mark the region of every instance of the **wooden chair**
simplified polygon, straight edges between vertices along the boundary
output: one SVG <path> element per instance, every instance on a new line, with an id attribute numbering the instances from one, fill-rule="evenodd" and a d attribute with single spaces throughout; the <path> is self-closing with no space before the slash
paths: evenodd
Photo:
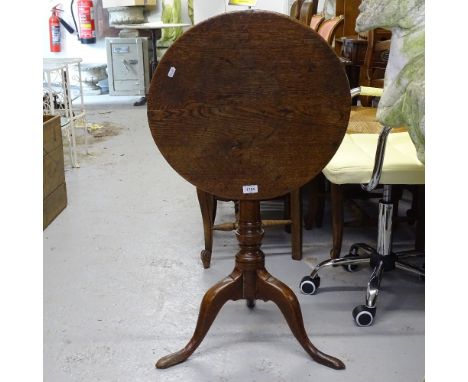
<path id="1" fill-rule="evenodd" d="M 322 15 L 318 14 L 314 14 L 311 18 L 309 26 L 311 26 L 309 27 L 315 31 L 318 31 L 320 26 L 325 19 L 326 18 Z"/>
<path id="2" fill-rule="evenodd" d="M 338 27 L 344 22 L 344 16 L 340 15 L 327 20 L 324 20 L 319 27 L 318 32 L 318 33 L 321 37 L 325 39 L 330 46 L 332 46 L 335 35 L 336 32 Z"/>
<path id="3" fill-rule="evenodd" d="M 388 62 L 391 40 L 391 33 L 390 31 L 379 28 L 367 32 L 367 47 L 363 64 L 360 69 L 360 85 L 370 87 L 383 88 L 385 71 Z M 360 97 L 361 103 L 364 106 L 371 106 L 372 99 L 368 97 Z"/>
<path id="4" fill-rule="evenodd" d="M 331 200 L 333 244 L 330 254 L 331 259 L 339 257 L 341 251 L 344 226 L 353 226 L 374 225 L 377 221 L 367 215 L 360 209 L 355 201 L 368 199 L 372 196 L 361 190 L 359 185 L 347 185 L 329 184 L 329 193 L 325 192 L 327 180 L 322 176 L 315 179 L 308 193 L 309 199 L 309 206 L 304 218 L 304 227 L 308 230 L 316 226 L 320 227 L 323 219 L 324 199 L 329 196 Z M 363 64 L 360 70 L 360 84 L 365 87 L 369 86 L 383 88 L 383 77 L 389 54 L 391 31 L 379 28 L 366 33 L 367 47 Z M 379 134 L 383 126 L 376 119 L 376 109 L 372 107 L 372 100 L 380 95 L 380 91 L 374 91 L 373 96 L 359 96 L 361 106 L 352 106 L 347 134 Z M 395 185 L 392 196 L 396 211 L 403 191 L 403 187 Z M 343 210 L 345 204 L 349 206 L 357 219 L 350 222 L 344 223 Z M 413 208 L 416 216 L 408 219 L 397 216 L 397 220 L 417 221 L 419 225 L 424 224 L 422 214 L 417 212 L 417 208 Z M 414 203 L 416 204 L 421 197 L 420 186 L 412 188 Z M 420 229 L 416 241 L 419 249 L 422 241 Z M 393 129 L 393 132 L 401 132 L 405 129 Z"/>
<path id="5" fill-rule="evenodd" d="M 295 0 L 292 4 L 290 9 L 290 13 L 289 16 L 294 19 L 299 20 L 300 17 L 301 7 L 304 0 Z"/>
<path id="6" fill-rule="evenodd" d="M 197 188 L 197 193 L 203 222 L 205 247 L 201 252 L 200 256 L 204 268 L 206 269 L 210 267 L 213 244 L 213 231 L 230 231 L 237 230 L 238 226 L 238 203 L 234 200 L 235 206 L 236 220 L 233 222 L 228 222 L 219 224 L 215 224 L 217 205 L 218 201 L 230 202 L 230 201 L 205 192 Z M 262 227 L 266 227 L 284 225 L 287 227 L 287 232 L 291 232 L 291 245 L 292 259 L 297 260 L 302 260 L 302 237 L 301 204 L 301 194 L 300 190 L 296 190 L 281 198 L 284 204 L 284 208 L 283 219 L 271 220 L 262 220 Z"/>
<path id="7" fill-rule="evenodd" d="M 391 33 L 390 31 L 379 28 L 368 31 L 367 38 L 368 43 L 363 65 L 361 69 L 363 73 L 361 80 L 361 86 L 365 86 L 383 88 L 384 82 L 384 74 L 388 61 L 391 42 Z"/>
<path id="8" fill-rule="evenodd" d="M 309 25 L 311 20 L 312 15 L 316 13 L 318 5 L 318 0 L 297 0 L 292 3 L 290 10 L 290 17 L 300 21 L 306 25 Z"/>
<path id="9" fill-rule="evenodd" d="M 304 1 L 301 6 L 299 18 L 299 21 L 306 25 L 310 25 L 311 19 L 313 15 L 317 13 L 318 1 L 319 0 L 314 0 L 310 1 Z"/>

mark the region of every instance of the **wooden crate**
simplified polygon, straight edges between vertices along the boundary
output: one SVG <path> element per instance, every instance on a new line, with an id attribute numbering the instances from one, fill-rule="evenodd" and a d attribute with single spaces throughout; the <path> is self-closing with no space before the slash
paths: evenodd
<path id="1" fill-rule="evenodd" d="M 59 214 L 67 205 L 67 198 L 64 169 L 64 162 L 62 136 L 60 122 L 60 116 L 43 115 L 43 120 L 43 229 L 45 229 Z"/>

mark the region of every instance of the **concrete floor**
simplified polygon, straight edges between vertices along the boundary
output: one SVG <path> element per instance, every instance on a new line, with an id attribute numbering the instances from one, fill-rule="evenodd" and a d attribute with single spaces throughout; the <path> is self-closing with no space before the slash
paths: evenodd
<path id="1" fill-rule="evenodd" d="M 259 302 L 251 312 L 242 301 L 226 303 L 202 344 L 187 362 L 165 370 L 156 370 L 153 365 L 158 358 L 183 347 L 191 337 L 203 294 L 213 284 L 231 272 L 237 245 L 233 233 L 215 232 L 212 268 L 204 270 L 198 257 L 203 243 L 201 218 L 194 188 L 171 169 L 159 153 L 151 138 L 146 119 L 146 107 L 132 107 L 134 97 L 87 97 L 87 121 L 104 125 L 101 136 L 90 139 L 88 156 L 80 146 L 81 169 L 66 169 L 68 206 L 44 232 L 44 380 L 49 382 L 140 381 L 306 381 L 422 381 L 425 375 L 424 354 L 424 284 L 415 278 L 397 271 L 387 274 L 383 281 L 375 325 L 368 328 L 357 328 L 350 313 L 354 306 L 363 303 L 369 268 L 350 274 L 339 268 L 323 271 L 320 292 L 314 296 L 299 295 L 298 282 L 316 263 L 328 257 L 331 241 L 328 211 L 323 228 L 304 232 L 304 261 L 291 261 L 289 237 L 281 228 L 270 228 L 266 233 L 263 246 L 268 270 L 295 291 L 301 304 L 305 326 L 312 341 L 320 350 L 344 360 L 347 369 L 340 371 L 331 370 L 312 361 L 295 340 L 278 308 L 272 303 Z M 357 241 L 376 242 L 374 229 L 346 229 L 344 248 Z M 403 248 L 412 244 L 413 227 L 400 226 L 395 244 Z M 228 203 L 219 203 L 218 220 L 232 220 L 234 208 Z M 280 205 L 269 204 L 264 206 L 272 214 Z"/>

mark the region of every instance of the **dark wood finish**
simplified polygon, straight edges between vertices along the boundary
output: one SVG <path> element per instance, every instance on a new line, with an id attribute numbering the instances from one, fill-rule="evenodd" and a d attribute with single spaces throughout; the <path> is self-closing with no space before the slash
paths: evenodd
<path id="1" fill-rule="evenodd" d="M 349 61 L 349 64 L 356 66 L 360 66 L 363 65 L 368 43 L 367 40 L 357 35 L 351 36 L 345 36 L 338 39 L 342 45 L 341 54 L 342 57 Z"/>
<path id="2" fill-rule="evenodd" d="M 293 260 L 302 260 L 302 214 L 301 193 L 301 189 L 295 189 L 290 194 L 290 210 L 289 210 L 291 214 L 290 218 L 291 224 L 291 233 L 292 255 Z"/>
<path id="3" fill-rule="evenodd" d="M 218 198 L 197 188 L 197 194 L 203 222 L 205 248 L 201 251 L 200 256 L 204 269 L 210 268 L 213 246 L 213 231 L 217 230 L 222 231 L 235 231 L 238 227 L 238 213 L 235 221 L 225 223 L 215 224 L 216 207 Z M 282 198 L 284 202 L 284 218 L 275 220 L 262 220 L 262 228 L 274 226 L 285 225 L 286 232 L 291 233 L 291 251 L 292 259 L 297 260 L 302 260 L 302 243 L 301 200 L 300 189 Z"/>
<path id="4" fill-rule="evenodd" d="M 367 37 L 367 48 L 363 63 L 360 69 L 360 82 L 361 86 L 366 86 L 382 88 L 384 87 L 384 81 L 385 71 L 388 61 L 391 42 L 391 32 L 380 28 L 369 31 Z M 371 106 L 371 97 L 361 97 L 361 104 L 364 106 Z"/>
<path id="5" fill-rule="evenodd" d="M 335 51 L 340 55 L 340 59 L 344 66 L 349 82 L 350 88 L 352 89 L 360 86 L 360 64 L 358 64 L 358 57 L 362 55 L 364 57 L 367 46 L 367 40 L 359 36 L 353 36 L 351 37 L 343 37 L 335 38 Z M 353 105 L 357 105 L 358 97 L 354 97 L 352 101 Z"/>
<path id="6" fill-rule="evenodd" d="M 362 0 L 336 0 L 335 14 L 336 16 L 340 15 L 344 15 L 344 21 L 342 29 L 340 32 L 342 36 L 346 36 L 355 34 L 356 20 L 359 14 L 359 6 Z"/>
<path id="7" fill-rule="evenodd" d="M 290 288 L 269 274 L 264 265 L 264 254 L 260 248 L 263 235 L 263 231 L 260 216 L 260 206 L 259 201 L 240 200 L 240 208 L 239 227 L 236 233 L 240 245 L 240 249 L 236 256 L 236 261 L 234 270 L 228 277 L 220 281 L 207 291 L 202 301 L 198 321 L 192 338 L 182 350 L 159 359 L 156 364 L 157 368 L 163 369 L 185 361 L 196 349 L 202 341 L 221 308 L 227 301 L 232 300 L 246 299 L 249 307 L 254 307 L 254 300 L 272 301 L 279 307 L 295 337 L 307 353 L 316 361 L 322 364 L 335 369 L 344 369 L 345 365 L 341 361 L 318 350 L 310 341 L 304 327 L 300 306 L 296 297 Z"/>
<path id="8" fill-rule="evenodd" d="M 212 251 L 213 243 L 213 226 L 215 218 L 216 203 L 216 198 L 212 195 L 201 190 L 197 188 L 197 195 L 199 202 L 201 212 L 202 216 L 204 235 L 205 248 L 202 250 L 200 255 L 203 266 L 206 269 L 210 267 Z"/>
<path id="9" fill-rule="evenodd" d="M 387 64 L 390 44 L 391 31 L 379 28 L 364 34 L 365 38 L 361 35 L 355 35 L 342 37 L 335 40 L 337 44 L 342 47 L 340 53 L 342 61 L 345 65 L 351 88 L 359 86 L 370 86 L 383 87 L 383 76 Z M 369 101 L 366 97 L 362 97 L 364 106 L 370 105 Z"/>
<path id="10" fill-rule="evenodd" d="M 67 196 L 65 180 L 63 147 L 60 120 L 60 116 L 43 115 L 43 120 L 43 230 L 49 225 L 67 205 Z"/>
<path id="11" fill-rule="evenodd" d="M 317 14 L 313 15 L 312 16 L 309 25 L 311 29 L 315 30 L 313 31 L 318 31 L 319 28 L 322 23 L 325 19 L 324 16 Z"/>
<path id="12" fill-rule="evenodd" d="M 331 202 L 332 224 L 332 235 L 333 241 L 332 248 L 330 252 L 330 256 L 332 259 L 340 257 L 341 247 L 342 247 L 343 229 L 343 191 L 341 185 L 331 183 L 330 186 Z"/>
<path id="13" fill-rule="evenodd" d="M 366 66 L 370 69 L 385 69 L 387 65 L 390 47 L 390 43 L 392 32 L 381 28 L 377 28 L 368 32 L 366 42 L 358 52 L 356 65 Z M 370 80 L 372 77 L 372 73 L 365 73 Z"/>
<path id="14" fill-rule="evenodd" d="M 336 33 L 343 22 L 344 20 L 343 16 L 337 16 L 330 19 L 324 20 L 320 25 L 318 30 L 318 34 L 331 46 L 332 45 L 336 35 Z"/>
<path id="15" fill-rule="evenodd" d="M 308 26 L 310 26 L 312 15 L 317 14 L 318 0 L 312 0 L 310 1 L 304 1 L 301 6 L 299 20 L 304 24 Z"/>
<path id="16" fill-rule="evenodd" d="M 341 37 L 343 48 L 341 52 L 341 56 L 349 60 L 352 65 L 361 66 L 367 64 L 377 68 L 385 69 L 387 65 L 390 46 L 390 40 L 392 36 L 392 32 L 385 29 L 378 28 L 374 30 L 367 32 L 365 38 L 359 35 Z M 370 49 L 367 45 L 371 45 Z"/>
<path id="17" fill-rule="evenodd" d="M 341 45 L 339 42 L 339 38 L 343 36 L 348 36 L 355 35 L 356 20 L 359 14 L 359 6 L 362 0 L 336 0 L 335 13 L 335 17 L 340 15 L 344 16 L 344 21 L 341 25 L 337 30 L 335 35 L 337 43 L 335 45 L 335 52 L 339 55 L 341 51 Z"/>
<path id="18" fill-rule="evenodd" d="M 290 17 L 294 19 L 299 20 L 301 11 L 302 3 L 305 1 L 303 0 L 297 0 L 293 2 L 290 9 Z"/>
<path id="19" fill-rule="evenodd" d="M 308 27 L 279 14 L 259 11 L 243 11 L 224 14 L 197 24 L 178 39 L 161 59 L 151 84 L 148 100 L 148 120 L 152 135 L 160 151 L 172 167 L 187 180 L 205 192 L 227 199 L 239 200 L 239 227 L 236 232 L 240 246 L 233 273 L 208 290 L 202 302 L 195 332 L 187 346 L 178 352 L 160 359 L 155 366 L 165 368 L 184 361 L 198 347 L 223 304 L 230 300 L 245 299 L 251 308 L 256 299 L 270 300 L 276 303 L 285 317 L 293 334 L 309 355 L 318 362 L 336 369 L 345 368 L 342 362 L 317 350 L 307 337 L 297 299 L 289 288 L 267 272 L 264 265 L 264 255 L 260 248 L 263 232 L 260 216 L 260 201 L 291 193 L 319 173 L 336 152 L 345 133 L 350 111 L 350 99 L 348 83 L 341 62 L 324 40 Z M 243 194 L 243 185 L 256 185 L 259 192 Z"/>
<path id="20" fill-rule="evenodd" d="M 335 37 L 335 50 L 339 55 L 342 62 L 345 67 L 345 69 L 351 89 L 360 86 L 360 67 L 363 61 L 367 47 L 367 40 L 357 34 L 356 36 Z M 358 99 L 356 96 L 352 101 L 353 105 L 357 104 Z"/>
<path id="21" fill-rule="evenodd" d="M 311 181 L 304 187 L 305 193 L 308 200 L 308 206 L 307 211 L 304 217 L 304 228 L 309 231 L 315 227 L 321 228 L 323 224 L 324 213 L 325 207 L 325 199 L 329 196 L 326 190 L 326 186 L 327 180 L 321 172 Z"/>
<path id="22" fill-rule="evenodd" d="M 326 43 L 307 27 L 294 22 L 288 17 L 261 11 L 247 11 L 211 18 L 184 33 L 176 42 L 177 49 L 169 49 L 155 71 L 159 81 L 152 81 L 149 95 L 148 114 L 152 134 L 164 157 L 179 174 L 200 189 L 223 198 L 235 200 L 248 199 L 264 200 L 287 194 L 303 185 L 320 171 L 326 165 L 340 145 L 349 117 L 350 99 L 348 83 L 340 61 Z M 258 185 L 258 194 L 243 194 L 244 185 Z M 173 77 L 167 76 L 172 66 L 176 71 Z"/>

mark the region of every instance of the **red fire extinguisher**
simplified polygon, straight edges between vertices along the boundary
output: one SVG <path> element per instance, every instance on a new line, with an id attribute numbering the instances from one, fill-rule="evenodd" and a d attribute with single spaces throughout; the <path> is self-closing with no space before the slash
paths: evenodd
<path id="1" fill-rule="evenodd" d="M 80 32 L 78 37 L 82 44 L 92 44 L 96 42 L 95 28 L 94 11 L 93 0 L 78 0 L 77 6 L 78 8 L 79 30 Z M 71 4 L 71 8 L 73 19 L 75 23 L 75 28 L 78 30 L 75 19 L 73 10 L 73 6 L 74 0 L 72 0 Z"/>
<path id="2" fill-rule="evenodd" d="M 52 52 L 61 52 L 61 41 L 60 20 L 58 16 L 60 11 L 56 6 L 52 8 L 52 14 L 49 20 L 49 28 L 50 50 Z"/>

